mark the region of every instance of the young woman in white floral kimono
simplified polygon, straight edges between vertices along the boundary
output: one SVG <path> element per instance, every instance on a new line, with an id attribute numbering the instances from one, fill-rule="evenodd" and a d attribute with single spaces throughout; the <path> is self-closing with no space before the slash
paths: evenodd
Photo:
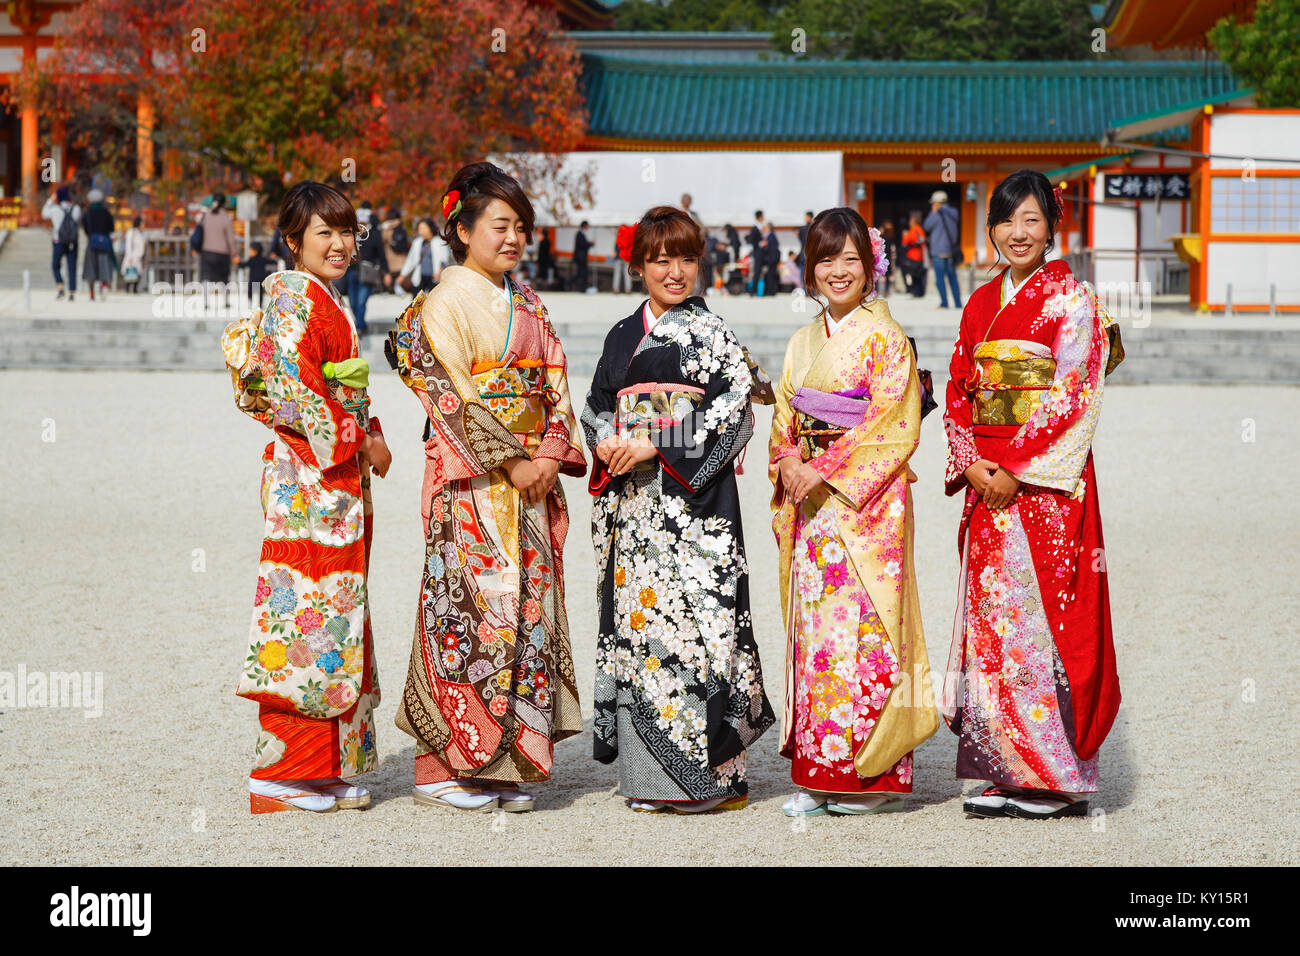
<path id="1" fill-rule="evenodd" d="M 360 354 L 358 337 L 330 283 L 342 278 L 355 255 L 358 224 L 353 207 L 339 191 L 320 183 L 301 182 L 288 191 L 277 222 L 294 256 L 296 269 L 266 277 L 267 308 L 230 324 L 222 341 L 240 408 L 275 432 L 265 451 L 262 487 L 265 527 L 249 647 L 237 693 L 258 702 L 261 728 L 255 751 L 256 767 L 249 780 L 251 810 L 255 813 L 294 809 L 322 812 L 368 805 L 368 791 L 341 779 L 373 770 L 378 765 L 372 714 L 379 699 L 366 582 L 371 541 L 370 470 L 383 477 L 392 461 L 376 419 L 369 415 L 368 368 Z"/>

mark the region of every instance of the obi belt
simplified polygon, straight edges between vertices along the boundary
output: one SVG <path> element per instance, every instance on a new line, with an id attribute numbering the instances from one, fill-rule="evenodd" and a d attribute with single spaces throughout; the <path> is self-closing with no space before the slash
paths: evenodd
<path id="1" fill-rule="evenodd" d="M 688 435 L 683 424 L 703 400 L 704 389 L 678 383 L 659 383 L 649 382 L 630 385 L 617 393 L 616 432 L 629 438 L 655 440 L 659 446 L 667 442 L 680 442 L 684 448 L 694 443 L 693 435 Z M 654 469 L 655 461 L 639 462 L 633 470 Z"/>
<path id="2" fill-rule="evenodd" d="M 839 392 L 828 392 L 801 386 L 790 401 L 794 412 L 794 428 L 802 460 L 807 461 L 818 456 L 835 441 L 864 420 L 870 403 L 869 389 L 862 388 Z"/>
<path id="3" fill-rule="evenodd" d="M 975 373 L 967 386 L 972 395 L 973 407 L 973 424 L 977 426 L 1022 426 L 1029 420 L 1050 392 L 1055 378 L 1056 364 L 1049 347 L 1040 343 L 1026 340 L 989 340 L 978 344 L 974 349 Z"/>
<path id="4" fill-rule="evenodd" d="M 532 447 L 539 443 L 549 426 L 554 409 L 561 397 L 558 391 L 545 380 L 546 364 L 539 359 L 521 359 L 503 366 L 489 366 L 472 371 L 472 380 L 484 404 L 505 427 Z"/>

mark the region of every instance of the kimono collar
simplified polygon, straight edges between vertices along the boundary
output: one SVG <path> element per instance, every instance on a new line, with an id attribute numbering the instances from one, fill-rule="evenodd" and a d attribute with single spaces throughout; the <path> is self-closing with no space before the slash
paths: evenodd
<path id="1" fill-rule="evenodd" d="M 261 284 L 263 289 L 269 292 L 277 277 L 293 275 L 303 277 L 325 291 L 334 303 L 341 305 L 341 299 L 337 291 L 323 283 L 315 276 L 304 270 L 281 270 L 265 277 Z"/>

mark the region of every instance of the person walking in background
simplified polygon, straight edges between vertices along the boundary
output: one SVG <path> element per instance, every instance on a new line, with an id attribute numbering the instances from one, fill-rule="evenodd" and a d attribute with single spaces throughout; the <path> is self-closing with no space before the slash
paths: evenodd
<path id="1" fill-rule="evenodd" d="M 882 296 L 889 296 L 893 290 L 895 276 L 901 271 L 898 265 L 899 244 L 897 231 L 893 220 L 885 220 L 880 230 L 888 262 L 888 266 L 885 274 L 879 278 L 878 287 Z"/>
<path id="2" fill-rule="evenodd" d="M 921 212 L 914 212 L 910 214 L 909 227 L 902 237 L 903 258 L 901 263 L 908 291 L 915 297 L 919 298 L 924 296 L 925 289 L 926 271 L 924 263 L 926 236 L 921 224 Z"/>
<path id="3" fill-rule="evenodd" d="M 575 266 L 575 286 L 578 291 L 595 291 L 589 286 L 588 259 L 591 243 L 585 231 L 589 226 L 588 221 L 582 220 L 574 239 L 573 259 Z"/>
<path id="4" fill-rule="evenodd" d="M 792 290 L 803 290 L 803 284 L 796 253 L 791 250 L 781 264 L 780 279 L 782 286 L 790 286 Z"/>
<path id="5" fill-rule="evenodd" d="M 448 246 L 437 234 L 437 228 L 433 219 L 427 217 L 420 220 L 417 226 L 417 235 L 410 247 L 405 261 L 399 273 L 402 288 L 414 294 L 432 291 L 445 264 L 444 251 Z"/>
<path id="6" fill-rule="evenodd" d="M 122 245 L 121 272 L 124 287 L 127 292 L 134 294 L 139 292 L 139 284 L 143 274 L 147 243 L 142 227 L 142 217 L 136 215 L 131 226 L 123 236 Z"/>
<path id="7" fill-rule="evenodd" d="M 77 254 L 81 212 L 79 207 L 71 202 L 71 196 L 68 187 L 61 185 L 43 207 L 42 216 L 51 222 L 53 251 L 52 270 L 57 289 L 56 299 L 63 299 L 65 294 L 62 267 L 66 259 L 69 286 L 68 301 L 75 299 Z"/>
<path id="8" fill-rule="evenodd" d="M 947 308 L 947 286 L 951 288 L 955 308 L 962 307 L 956 271 L 956 266 L 961 260 L 957 211 L 947 204 L 947 194 L 942 191 L 935 191 L 930 198 L 931 211 L 924 221 L 923 229 L 927 237 L 931 260 L 935 273 L 937 290 L 940 298 L 940 308 Z"/>
<path id="9" fill-rule="evenodd" d="M 383 279 L 387 264 L 381 230 L 373 221 L 372 209 L 368 202 L 362 202 L 357 212 L 359 231 L 356 242 L 355 261 L 351 263 L 345 278 L 346 295 L 353 314 L 356 329 L 359 334 L 367 333 L 366 313 L 367 301 L 372 293 L 382 287 Z"/>
<path id="10" fill-rule="evenodd" d="M 208 283 L 229 284 L 232 263 L 238 251 L 238 242 L 233 226 L 233 221 L 226 209 L 226 196 L 219 191 L 212 195 L 212 206 L 203 216 L 200 224 L 202 229 L 202 240 L 200 248 L 200 281 L 205 285 L 205 306 Z M 225 300 L 228 306 L 228 289 Z"/>
<path id="11" fill-rule="evenodd" d="M 612 291 L 616 293 L 631 293 L 631 280 L 629 272 L 629 263 L 634 232 L 634 227 L 625 224 L 618 227 L 615 238 L 613 262 L 613 286 Z M 684 196 L 683 199 L 689 200 L 690 196 Z"/>
<path id="12" fill-rule="evenodd" d="M 746 236 L 749 247 L 749 277 L 748 290 L 751 296 L 762 295 L 761 287 L 763 258 L 761 250 L 766 232 L 766 225 L 762 210 L 755 210 L 755 221 Z"/>
<path id="13" fill-rule="evenodd" d="M 729 223 L 724 225 L 724 232 L 727 244 L 731 247 L 731 259 L 730 261 L 738 265 L 741 260 L 741 240 L 737 231 L 732 224 Z"/>
<path id="14" fill-rule="evenodd" d="M 762 246 L 762 263 L 763 273 L 762 282 L 763 288 L 759 295 L 774 296 L 778 293 L 780 281 L 779 276 L 781 256 L 779 241 L 773 225 L 768 222 Z"/>
<path id="15" fill-rule="evenodd" d="M 256 290 L 256 302 L 258 307 L 262 308 L 264 304 L 264 290 L 262 286 L 264 279 L 276 269 L 276 260 L 263 254 L 263 247 L 261 243 L 252 243 L 250 247 L 251 255 L 245 264 L 248 270 L 248 283 L 250 302 L 254 301 L 254 290 Z"/>
<path id="16" fill-rule="evenodd" d="M 813 211 L 806 211 L 805 216 L 805 221 L 798 230 L 799 248 L 795 261 L 798 270 L 802 272 L 805 262 L 805 249 L 808 231 L 814 218 Z M 798 287 L 802 288 L 802 283 L 800 282 Z"/>
<path id="17" fill-rule="evenodd" d="M 551 236 L 551 230 L 544 227 L 541 231 L 541 237 L 538 243 L 537 259 L 539 274 L 538 285 L 545 288 L 550 288 L 554 280 L 555 264 Z"/>
<path id="18" fill-rule="evenodd" d="M 92 189 L 87 196 L 90 204 L 81 223 L 88 237 L 87 249 L 83 262 L 83 277 L 87 283 L 91 299 L 95 300 L 97 290 L 102 301 L 107 295 L 108 284 L 116 270 L 112 238 L 115 223 L 112 214 L 105 205 L 102 192 Z"/>
<path id="19" fill-rule="evenodd" d="M 384 280 L 384 288 L 393 292 L 397 278 L 400 274 L 410 248 L 410 238 L 403 224 L 401 208 L 391 204 L 386 211 L 380 228 L 386 263 L 386 270 Z"/>

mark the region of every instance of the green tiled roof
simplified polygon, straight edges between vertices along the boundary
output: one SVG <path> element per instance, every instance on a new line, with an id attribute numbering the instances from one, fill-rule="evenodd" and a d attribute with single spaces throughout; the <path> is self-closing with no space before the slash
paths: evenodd
<path id="1" fill-rule="evenodd" d="M 1237 89 L 1239 84 L 1223 64 L 1185 61 L 895 62 L 818 62 L 716 63 L 648 61 L 584 54 L 582 80 L 592 137 L 684 143 L 816 143 L 895 142 L 935 143 L 1100 142 L 1112 118 L 1146 113 Z M 1190 135 L 1185 127 L 1160 132 L 1159 139 L 1174 142 Z"/>

